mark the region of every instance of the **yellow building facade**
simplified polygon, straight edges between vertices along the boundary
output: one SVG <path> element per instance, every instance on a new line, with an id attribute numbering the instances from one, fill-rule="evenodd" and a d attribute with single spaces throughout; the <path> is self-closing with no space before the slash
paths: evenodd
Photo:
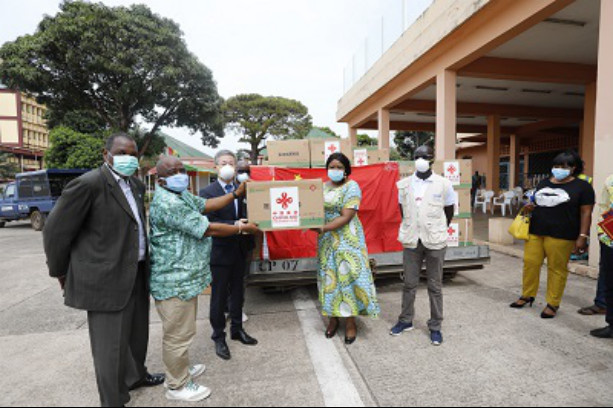
<path id="1" fill-rule="evenodd" d="M 36 100 L 20 92 L 7 89 L 0 89 L 0 151 L 8 152 L 14 155 L 14 160 L 20 167 L 21 171 L 38 170 L 44 168 L 44 152 L 49 148 L 49 131 L 45 122 L 46 107 L 36 102 Z"/>

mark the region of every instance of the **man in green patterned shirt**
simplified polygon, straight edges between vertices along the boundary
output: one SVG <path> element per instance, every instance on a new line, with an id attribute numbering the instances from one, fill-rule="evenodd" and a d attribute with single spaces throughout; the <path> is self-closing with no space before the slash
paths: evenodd
<path id="1" fill-rule="evenodd" d="M 202 374 L 206 367 L 202 364 L 190 366 L 188 350 L 195 335 L 198 296 L 211 282 L 210 260 L 211 246 L 211 237 L 225 237 L 246 233 L 253 234 L 258 232 L 257 225 L 238 222 L 234 225 L 210 223 L 204 214 L 219 210 L 245 194 L 245 183 L 234 192 L 218 198 L 205 200 L 188 192 L 189 179 L 181 161 L 174 157 L 164 157 L 157 163 L 158 185 L 150 208 L 151 276 L 151 290 L 163 327 L 163 359 L 166 370 L 167 388 L 166 397 L 170 400 L 190 402 L 200 401 L 210 396 L 210 389 L 192 382 L 194 378 Z"/>

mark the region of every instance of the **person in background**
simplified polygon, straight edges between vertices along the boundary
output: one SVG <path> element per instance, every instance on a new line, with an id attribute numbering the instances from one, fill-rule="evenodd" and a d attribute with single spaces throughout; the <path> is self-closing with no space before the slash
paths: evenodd
<path id="1" fill-rule="evenodd" d="M 603 285 L 602 289 L 606 307 L 607 305 L 606 316 L 606 321 L 608 325 L 604 328 L 591 331 L 592 336 L 600 338 L 613 338 L 613 307 L 608 307 L 613 305 L 613 238 L 607 234 L 599 227 L 599 236 L 601 249 L 600 272 L 599 284 L 601 278 L 603 281 Z M 606 181 L 601 200 L 601 212 L 609 217 L 613 217 L 613 175 L 610 175 Z"/>
<path id="2" fill-rule="evenodd" d="M 48 219 L 43 232 L 44 245 L 50 277 L 58 278 L 65 295 L 65 304 L 70 307 L 87 311 L 91 347 L 101 406 L 122 407 L 130 401 L 129 391 L 137 388 L 161 385 L 164 381 L 164 374 L 150 375 L 145 366 L 149 335 L 149 290 L 150 264 L 144 203 L 145 185 L 134 175 L 139 167 L 137 145 L 133 138 L 123 133 L 117 133 L 109 137 L 103 151 L 104 163 L 101 168 L 92 171 L 69 183 Z"/>
<path id="3" fill-rule="evenodd" d="M 475 206 L 474 205 L 476 197 L 478 191 L 481 187 L 481 176 L 480 176 L 478 171 L 475 171 L 475 173 L 472 177 L 471 196 L 471 205 Z"/>
<path id="4" fill-rule="evenodd" d="M 395 337 L 414 329 L 415 299 L 423 264 L 425 259 L 428 279 L 428 291 L 430 299 L 431 318 L 428 323 L 432 345 L 439 346 L 443 343 L 442 329 L 443 315 L 443 269 L 448 237 L 448 228 L 453 218 L 456 201 L 455 195 L 451 182 L 444 177 L 434 174 L 431 168 L 434 157 L 433 149 L 428 146 L 421 146 L 415 151 L 416 171 L 413 175 L 398 182 L 399 195 L 403 218 L 398 237 L 404 248 L 404 290 L 401 313 L 397 323 L 389 333 Z"/>
<path id="5" fill-rule="evenodd" d="M 257 340 L 247 334 L 243 328 L 243 315 L 245 266 L 248 261 L 248 256 L 254 248 L 254 241 L 252 237 L 243 235 L 224 238 L 216 236 L 213 240 L 211 260 L 211 268 L 213 277 L 210 312 L 210 320 L 213 330 L 212 338 L 215 343 L 216 353 L 219 357 L 225 360 L 231 360 L 231 353 L 226 341 L 226 321 L 225 312 L 229 307 L 231 323 L 231 339 L 240 342 L 245 345 L 254 346 L 258 344 Z M 227 150 L 220 150 L 215 157 L 215 162 L 219 177 L 218 181 L 208 186 L 200 192 L 201 197 L 211 199 L 235 193 L 239 186 L 235 183 L 237 159 L 235 154 Z M 226 206 L 208 214 L 209 222 L 236 225 L 246 218 L 241 200 L 235 195 L 235 199 Z"/>
<path id="6" fill-rule="evenodd" d="M 253 259 L 253 251 L 255 248 L 255 242 L 253 237 L 245 237 L 245 240 L 252 240 L 246 248 L 247 252 L 246 256 L 245 271 L 245 279 L 243 287 L 243 303 L 242 310 L 243 308 L 242 319 L 243 323 L 246 323 L 249 319 L 247 314 L 245 313 L 244 308 L 245 293 L 252 259 Z M 240 160 L 237 164 L 237 172 L 236 181 L 240 184 L 247 182 L 251 179 L 251 166 L 249 161 L 245 160 Z M 241 197 L 239 204 L 241 207 L 241 213 L 245 219 L 248 219 L 247 206 L 247 202 L 245 197 Z M 229 292 L 228 305 L 231 305 L 230 293 L 230 289 Z M 229 314 L 229 308 L 228 310 L 228 316 Z"/>
<path id="7" fill-rule="evenodd" d="M 565 152 L 558 155 L 553 161 L 552 176 L 540 182 L 533 197 L 534 203 L 527 206 L 532 212 L 530 228 L 530 236 L 524 247 L 523 294 L 519 300 L 510 305 L 513 308 L 521 308 L 534 303 L 540 285 L 540 272 L 546 257 L 548 262 L 547 306 L 540 315 L 544 319 L 551 319 L 557 315 L 565 289 L 569 272 L 568 265 L 572 253 L 581 253 L 586 250 L 592 219 L 592 213 L 595 203 L 595 192 L 591 185 L 576 176 L 583 173 L 583 162 L 575 152 Z"/>
<path id="8" fill-rule="evenodd" d="M 189 180 L 182 162 L 174 157 L 164 157 L 157 163 L 158 185 L 150 208 L 151 242 L 151 290 L 163 328 L 163 359 L 166 370 L 167 399 L 186 402 L 195 402 L 208 398 L 212 392 L 207 388 L 192 381 L 205 372 L 205 364 L 190 365 L 188 352 L 196 332 L 196 320 L 198 308 L 198 297 L 211 282 L 210 260 L 211 250 L 211 237 L 226 237 L 258 232 L 257 226 L 250 224 L 229 225 L 222 223 L 210 223 L 204 214 L 219 210 L 233 203 L 235 196 L 232 192 L 218 198 L 207 200 L 195 196 L 187 191 Z M 245 195 L 245 183 L 235 191 L 240 198 Z"/>
<path id="9" fill-rule="evenodd" d="M 340 325 L 340 319 L 346 319 L 345 343 L 349 345 L 354 343 L 357 337 L 356 317 L 363 316 L 378 317 L 380 309 L 377 299 L 373 276 L 370 266 L 364 231 L 358 216 L 362 195 L 358 183 L 350 179 L 352 171 L 349 159 L 343 153 L 334 153 L 328 159 L 326 165 L 330 181 L 326 183 L 324 189 L 326 226 L 322 228 L 313 230 L 319 234 L 318 249 L 319 266 L 318 271 L 319 300 L 322 306 L 322 314 L 331 318 L 324 336 L 330 339 L 336 335 Z"/>

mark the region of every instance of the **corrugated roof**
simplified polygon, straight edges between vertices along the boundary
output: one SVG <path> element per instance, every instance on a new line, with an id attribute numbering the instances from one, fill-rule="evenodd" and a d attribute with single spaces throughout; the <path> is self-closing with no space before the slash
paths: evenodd
<path id="1" fill-rule="evenodd" d="M 212 157 L 203 152 L 176 139 L 168 135 L 161 133 L 162 137 L 165 139 L 166 145 L 172 149 L 177 152 L 180 157 L 196 157 L 201 158 L 212 159 Z"/>

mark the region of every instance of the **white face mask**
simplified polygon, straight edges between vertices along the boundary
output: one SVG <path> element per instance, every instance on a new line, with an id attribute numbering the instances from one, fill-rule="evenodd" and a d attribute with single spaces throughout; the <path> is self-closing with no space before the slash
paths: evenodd
<path id="1" fill-rule="evenodd" d="M 233 180 L 235 175 L 235 170 L 233 166 L 229 165 L 225 165 L 221 169 L 220 168 L 219 175 L 221 179 L 228 182 Z"/>
<path id="2" fill-rule="evenodd" d="M 420 173 L 424 173 L 430 170 L 430 163 L 429 161 L 422 158 L 420 158 L 415 161 L 416 170 Z"/>

